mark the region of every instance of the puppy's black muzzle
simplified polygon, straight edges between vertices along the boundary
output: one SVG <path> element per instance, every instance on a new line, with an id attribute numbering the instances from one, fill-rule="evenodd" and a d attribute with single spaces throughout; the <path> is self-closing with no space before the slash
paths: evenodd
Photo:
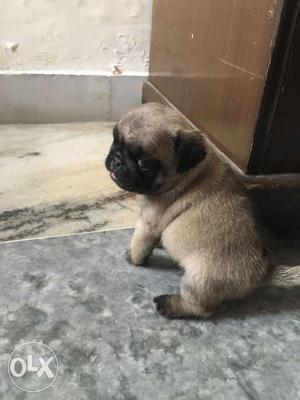
<path id="1" fill-rule="evenodd" d="M 110 173 L 111 177 L 116 184 L 121 188 L 128 191 L 135 191 L 134 183 L 131 180 L 128 171 L 122 158 L 122 156 L 119 152 L 111 151 L 108 155 L 106 159 L 105 164 L 107 169 Z"/>

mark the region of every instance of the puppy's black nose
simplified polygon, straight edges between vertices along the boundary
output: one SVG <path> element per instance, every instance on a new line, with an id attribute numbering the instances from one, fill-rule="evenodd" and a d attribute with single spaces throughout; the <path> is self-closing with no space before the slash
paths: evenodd
<path id="1" fill-rule="evenodd" d="M 122 163 L 120 159 L 115 159 L 114 161 L 114 165 L 116 168 L 120 167 Z"/>
<path id="2" fill-rule="evenodd" d="M 121 158 L 119 154 L 116 154 L 113 159 L 112 162 L 114 168 L 117 168 L 121 166 L 122 165 L 122 161 Z"/>

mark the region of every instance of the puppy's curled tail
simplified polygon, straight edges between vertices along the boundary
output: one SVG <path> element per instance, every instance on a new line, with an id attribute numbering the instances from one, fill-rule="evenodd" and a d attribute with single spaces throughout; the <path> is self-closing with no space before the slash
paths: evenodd
<path id="1" fill-rule="evenodd" d="M 300 266 L 290 266 L 281 265 L 277 266 L 271 266 L 269 273 L 263 282 L 263 285 L 266 286 L 289 287 L 295 287 L 300 286 Z"/>

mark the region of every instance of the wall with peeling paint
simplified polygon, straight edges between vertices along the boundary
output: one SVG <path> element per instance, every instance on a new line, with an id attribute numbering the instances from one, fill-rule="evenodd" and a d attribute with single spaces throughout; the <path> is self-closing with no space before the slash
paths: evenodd
<path id="1" fill-rule="evenodd" d="M 148 67 L 152 0 L 0 0 L 0 70 L 27 72 L 51 72 L 113 74 L 144 74 L 148 72 Z"/>

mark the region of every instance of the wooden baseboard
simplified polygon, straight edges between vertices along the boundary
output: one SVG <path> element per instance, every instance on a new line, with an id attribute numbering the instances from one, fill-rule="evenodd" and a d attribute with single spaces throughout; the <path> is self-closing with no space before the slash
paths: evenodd
<path id="1" fill-rule="evenodd" d="M 259 175 L 247 175 L 239 168 L 207 137 L 209 141 L 226 163 L 228 163 L 238 176 L 240 180 L 251 193 L 255 201 L 265 223 L 270 227 L 276 229 L 289 229 L 300 228 L 300 174 L 281 174 Z M 189 120 L 153 85 L 149 81 L 143 84 L 143 92 L 142 99 L 143 103 L 152 101 L 164 104 L 169 106 L 176 110 L 193 128 L 200 129 Z"/>

